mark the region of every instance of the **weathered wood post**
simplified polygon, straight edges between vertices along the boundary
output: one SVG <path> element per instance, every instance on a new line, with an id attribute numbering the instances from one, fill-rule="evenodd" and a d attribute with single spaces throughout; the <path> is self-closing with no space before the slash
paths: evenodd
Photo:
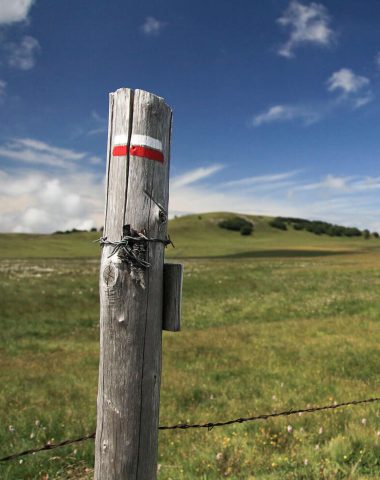
<path id="1" fill-rule="evenodd" d="M 106 203 L 100 274 L 100 356 L 97 424 L 95 454 L 95 480 L 152 480 L 156 478 L 157 459 L 163 299 L 163 275 L 164 249 L 167 242 L 167 217 L 170 143 L 172 112 L 162 98 L 141 90 L 120 89 L 110 95 L 108 149 Z"/>

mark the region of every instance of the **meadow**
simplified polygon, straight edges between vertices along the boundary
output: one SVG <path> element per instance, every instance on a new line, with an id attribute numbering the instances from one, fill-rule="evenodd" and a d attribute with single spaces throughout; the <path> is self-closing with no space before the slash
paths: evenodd
<path id="1" fill-rule="evenodd" d="M 268 226 L 269 217 L 251 217 L 255 224 L 254 235 L 245 237 L 236 232 L 219 229 L 217 223 L 227 212 L 177 218 L 170 222 L 169 231 L 176 248 L 167 248 L 167 260 L 183 262 L 185 268 L 181 333 L 163 333 L 163 365 L 160 424 L 216 421 L 286 409 L 379 396 L 380 390 L 380 239 L 338 238 L 291 230 L 281 231 Z M 0 457 L 16 451 L 89 433 L 95 430 L 99 334 L 98 287 L 99 245 L 92 243 L 99 233 L 77 233 L 66 235 L 36 235 L 0 234 Z M 331 411 L 204 430 L 162 431 L 159 437 L 159 480 L 214 480 L 223 478 L 257 480 L 380 479 L 380 403 Z M 51 451 L 40 453 L 0 465 L 0 478 L 6 480 L 91 479 L 93 472 L 93 440 Z"/>

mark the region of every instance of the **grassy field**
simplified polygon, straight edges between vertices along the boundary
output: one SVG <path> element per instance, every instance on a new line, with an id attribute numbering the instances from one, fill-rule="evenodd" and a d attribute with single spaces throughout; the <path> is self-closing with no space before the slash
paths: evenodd
<path id="1" fill-rule="evenodd" d="M 251 217 L 256 224 L 254 236 L 248 237 L 218 228 L 217 222 L 230 214 L 218 213 L 174 219 L 168 229 L 177 248 L 167 250 L 168 260 L 179 259 L 185 266 L 182 332 L 174 334 L 165 331 L 163 341 L 163 370 L 160 423 L 207 422 L 285 409 L 379 396 L 380 334 L 380 239 L 333 238 L 290 230 L 285 232 L 271 228 L 265 217 Z M 91 242 L 98 234 L 79 233 L 53 236 L 21 235 L 0 235 L 0 455 L 92 432 L 95 427 L 98 360 L 98 272 L 99 246 Z M 284 418 L 206 430 L 160 432 L 159 480 L 218 479 L 380 479 L 380 403 L 323 413 Z M 6 480 L 39 479 L 92 479 L 93 441 L 83 443 L 23 458 L 0 466 L 0 478 Z"/>

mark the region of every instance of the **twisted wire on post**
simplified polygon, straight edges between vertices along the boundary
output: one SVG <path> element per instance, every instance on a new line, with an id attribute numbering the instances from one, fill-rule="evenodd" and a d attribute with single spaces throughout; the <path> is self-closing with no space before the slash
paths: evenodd
<path id="1" fill-rule="evenodd" d="M 237 423 L 241 423 L 268 419 L 283 416 L 288 416 L 300 414 L 304 414 L 336 409 L 348 406 L 352 406 L 380 401 L 380 396 L 362 400 L 356 400 L 340 403 L 336 403 L 328 405 L 296 409 L 291 409 L 286 411 L 276 412 L 248 417 L 243 417 L 231 420 L 216 422 L 211 422 L 200 424 L 189 424 L 185 423 L 168 426 L 158 426 L 159 430 L 166 430 L 206 428 L 210 431 L 215 427 L 225 426 Z M 56 444 L 49 443 L 41 447 L 23 451 L 19 453 L 15 453 L 5 457 L 0 458 L 0 462 L 4 462 L 12 460 L 25 455 L 34 454 L 41 451 L 50 450 L 76 443 L 95 438 L 95 431 L 94 433 L 72 440 L 66 440 Z"/>
<path id="2" fill-rule="evenodd" d="M 141 245 L 143 248 L 148 242 L 157 243 L 162 243 L 165 247 L 171 244 L 174 248 L 174 245 L 169 236 L 165 239 L 153 238 L 148 237 L 142 233 L 137 233 L 137 236 L 124 235 L 121 241 L 111 241 L 107 240 L 107 237 L 102 237 L 95 241 L 99 243 L 102 246 L 108 245 L 114 247 L 109 256 L 110 257 L 117 253 L 119 257 L 134 265 L 143 269 L 149 268 L 151 264 L 138 256 L 139 250 L 133 247 Z"/>

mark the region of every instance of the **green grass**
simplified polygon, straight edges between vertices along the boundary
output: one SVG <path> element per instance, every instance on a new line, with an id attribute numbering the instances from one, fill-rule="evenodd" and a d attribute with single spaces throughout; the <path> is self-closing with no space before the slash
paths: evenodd
<path id="1" fill-rule="evenodd" d="M 160 424 L 222 420 L 278 410 L 350 400 L 379 395 L 380 335 L 379 325 L 380 309 L 380 240 L 333 238 L 290 230 L 283 232 L 269 227 L 267 217 L 250 217 L 256 224 L 252 238 L 218 228 L 216 223 L 230 214 L 218 213 L 174 219 L 169 227 L 176 249 L 166 249 L 170 262 L 176 258 L 185 264 L 182 333 L 164 333 Z M 44 443 L 79 436 L 93 431 L 95 426 L 98 361 L 98 268 L 99 246 L 90 242 L 98 235 L 82 233 L 62 236 L 0 235 L 0 367 L 0 456 Z M 160 431 L 159 480 L 218 479 L 380 479 L 380 405 L 374 404 L 327 412 L 205 430 Z M 23 458 L 0 466 L 0 479 L 92 479 L 93 441 L 88 442 Z"/>

